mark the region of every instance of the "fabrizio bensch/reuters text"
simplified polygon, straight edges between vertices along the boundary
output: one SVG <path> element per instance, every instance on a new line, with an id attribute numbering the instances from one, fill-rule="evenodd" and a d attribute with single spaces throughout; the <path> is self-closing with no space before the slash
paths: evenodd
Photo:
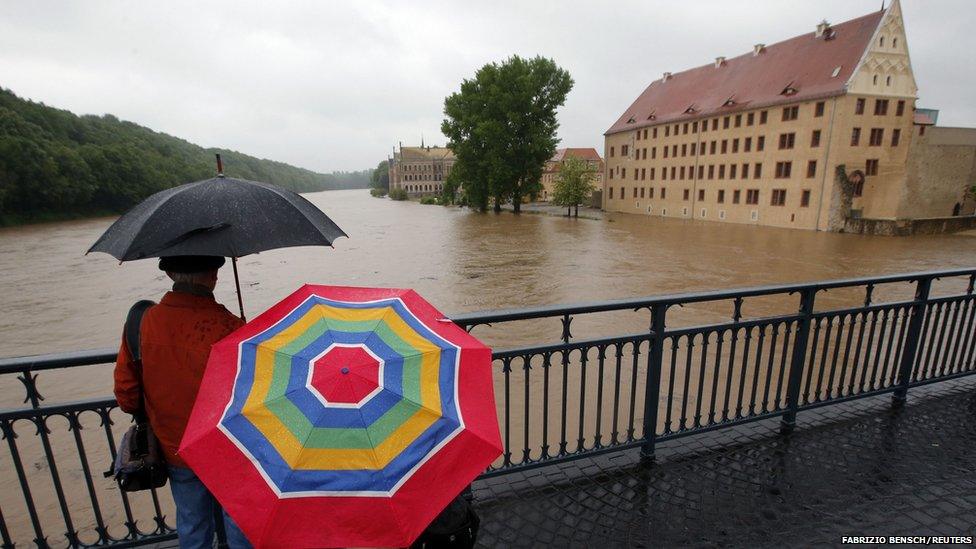
<path id="1" fill-rule="evenodd" d="M 948 544 L 973 545 L 974 536 L 842 536 L 842 544 L 847 545 L 864 545 L 868 544 L 873 545 L 895 544 L 936 545 L 946 545 Z"/>

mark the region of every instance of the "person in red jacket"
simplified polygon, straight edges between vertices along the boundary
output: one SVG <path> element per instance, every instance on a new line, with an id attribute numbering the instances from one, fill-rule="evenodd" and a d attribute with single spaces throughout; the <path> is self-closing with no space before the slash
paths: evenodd
<path id="1" fill-rule="evenodd" d="M 143 386 L 146 413 L 157 437 L 168 465 L 171 487 L 177 510 L 177 530 L 181 548 L 211 547 L 215 531 L 214 516 L 215 500 L 203 484 L 176 453 L 191 413 L 213 344 L 241 326 L 243 322 L 215 300 L 212 292 L 216 285 L 218 269 L 224 264 L 224 257 L 200 256 L 174 256 L 160 259 L 159 266 L 174 282 L 172 291 L 166 293 L 158 304 L 149 308 L 143 316 L 140 332 Z M 138 375 L 134 368 L 131 354 L 123 337 L 114 373 L 114 390 L 120 409 L 133 414 L 141 408 Z M 229 517 L 225 516 L 225 527 L 229 544 L 232 548 L 249 546 L 247 540 Z"/>

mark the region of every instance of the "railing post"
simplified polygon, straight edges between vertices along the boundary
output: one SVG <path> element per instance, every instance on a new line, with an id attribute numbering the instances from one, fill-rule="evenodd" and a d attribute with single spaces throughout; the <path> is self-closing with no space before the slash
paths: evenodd
<path id="1" fill-rule="evenodd" d="M 664 304 L 654 304 L 651 309 L 651 336 L 647 361 L 647 376 L 645 386 L 643 425 L 643 433 L 644 441 L 640 453 L 641 459 L 645 461 L 653 461 L 655 456 L 656 433 L 659 403 L 661 366 L 664 346 L 665 316 L 668 305 Z"/>
<path id="2" fill-rule="evenodd" d="M 800 302 L 799 313 L 800 317 L 795 334 L 790 365 L 790 373 L 787 388 L 787 409 L 781 420 L 781 433 L 786 434 L 791 432 L 795 428 L 796 416 L 799 404 L 799 396 L 807 352 L 806 353 L 812 316 L 814 308 L 814 301 L 817 289 L 812 287 L 800 290 Z"/>
<path id="3" fill-rule="evenodd" d="M 899 408 L 905 402 L 913 368 L 915 363 L 920 340 L 922 336 L 922 328 L 932 281 L 932 278 L 920 278 L 916 283 L 915 298 L 911 308 L 909 323 L 904 344 L 904 350 L 899 367 L 897 382 L 898 387 L 894 392 L 892 398 L 892 405 Z"/>

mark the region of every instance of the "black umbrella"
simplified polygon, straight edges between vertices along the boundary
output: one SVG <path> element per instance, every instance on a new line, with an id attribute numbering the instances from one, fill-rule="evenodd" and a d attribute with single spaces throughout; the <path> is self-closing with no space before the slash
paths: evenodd
<path id="1" fill-rule="evenodd" d="M 236 263 L 237 258 L 257 252 L 284 247 L 315 245 L 331 246 L 336 238 L 347 235 L 323 212 L 299 194 L 268 183 L 228 178 L 220 172 L 216 178 L 185 184 L 156 193 L 135 206 L 113 223 L 88 251 L 108 253 L 121 261 L 183 255 L 223 256 L 232 258 L 236 286 L 242 319 L 244 314 Z M 222 171 L 218 154 L 218 170 Z"/>

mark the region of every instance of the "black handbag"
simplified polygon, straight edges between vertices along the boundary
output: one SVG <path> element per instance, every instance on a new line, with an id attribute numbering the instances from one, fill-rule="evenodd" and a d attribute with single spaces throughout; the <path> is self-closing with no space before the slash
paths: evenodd
<path id="1" fill-rule="evenodd" d="M 456 497 L 431 523 L 419 537 L 410 547 L 410 549 L 434 549 L 438 548 L 467 549 L 474 547 L 480 523 L 480 519 L 476 513 L 470 501 L 463 494 Z"/>
<path id="2" fill-rule="evenodd" d="M 159 443 L 146 414 L 144 389 L 143 391 L 140 331 L 142 318 L 146 310 L 156 303 L 146 300 L 142 300 L 133 305 L 130 309 L 125 322 L 124 335 L 127 346 L 133 359 L 133 365 L 138 377 L 141 407 L 133 416 L 135 422 L 123 436 L 111 470 L 104 473 L 105 477 L 114 477 L 123 491 L 131 492 L 163 487 L 168 479 L 168 470 Z"/>

